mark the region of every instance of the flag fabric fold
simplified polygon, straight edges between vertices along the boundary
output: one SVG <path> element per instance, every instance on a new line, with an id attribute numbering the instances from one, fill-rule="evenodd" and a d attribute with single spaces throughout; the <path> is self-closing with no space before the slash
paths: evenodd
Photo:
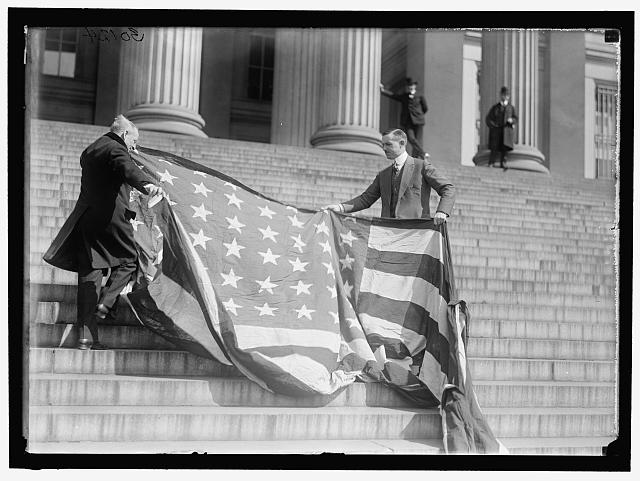
<path id="1" fill-rule="evenodd" d="M 457 300 L 446 228 L 430 221 L 369 218 L 298 208 L 269 198 L 208 167 L 165 152 L 142 148 L 131 157 L 146 174 L 159 180 L 167 195 L 163 200 L 132 196 L 130 207 L 138 213 L 133 222 L 143 276 L 135 289 L 126 298 L 140 323 L 184 349 L 234 367 L 266 390 L 291 396 L 332 395 L 357 380 L 382 382 L 422 407 L 440 407 L 443 418 L 443 443 L 446 452 L 498 452 L 500 447 L 482 415 L 471 382 L 466 355 L 466 339 L 470 317 L 465 302 Z"/>

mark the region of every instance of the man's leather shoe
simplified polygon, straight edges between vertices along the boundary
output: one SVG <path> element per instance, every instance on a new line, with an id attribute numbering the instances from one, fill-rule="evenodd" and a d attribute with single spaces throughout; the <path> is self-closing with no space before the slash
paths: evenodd
<path id="1" fill-rule="evenodd" d="M 81 350 L 89 350 L 91 347 L 91 341 L 90 343 L 89 339 L 83 338 L 81 339 L 79 339 L 77 343 L 77 348 Z"/>
<path id="2" fill-rule="evenodd" d="M 91 350 L 107 350 L 110 348 L 104 344 L 101 343 L 97 341 L 91 345 Z"/>

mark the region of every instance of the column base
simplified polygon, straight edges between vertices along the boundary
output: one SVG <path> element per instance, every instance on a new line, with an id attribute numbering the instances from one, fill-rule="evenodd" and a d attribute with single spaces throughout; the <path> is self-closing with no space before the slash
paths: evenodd
<path id="1" fill-rule="evenodd" d="M 334 126 L 324 127 L 315 132 L 312 136 L 310 140 L 311 145 L 316 148 L 322 149 L 344 151 L 374 155 L 384 156 L 384 152 L 381 145 L 381 134 L 372 128 L 365 127 L 341 125 L 332 125 Z"/>
<path id="2" fill-rule="evenodd" d="M 551 174 L 549 170 L 544 164 L 544 155 L 537 149 L 532 147 L 520 145 L 515 145 L 515 149 L 507 153 L 505 163 L 509 169 L 529 171 L 547 174 Z M 473 160 L 476 166 L 487 166 L 490 158 L 490 151 L 484 148 L 477 153 Z"/>
<path id="3" fill-rule="evenodd" d="M 186 135 L 206 138 L 207 136 L 202 130 L 205 124 L 204 120 L 198 113 L 180 106 L 156 104 L 139 105 L 128 111 L 125 116 L 135 124 L 139 130 L 144 130 Z"/>

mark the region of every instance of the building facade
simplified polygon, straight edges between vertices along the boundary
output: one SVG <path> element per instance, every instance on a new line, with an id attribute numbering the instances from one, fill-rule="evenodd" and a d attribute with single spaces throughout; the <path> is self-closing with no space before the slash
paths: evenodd
<path id="1" fill-rule="evenodd" d="M 31 63 L 35 78 L 34 116 L 41 119 L 108 125 L 116 113 L 124 113 L 143 130 L 148 130 L 382 155 L 379 132 L 398 125 L 400 103 L 380 95 L 380 84 L 393 91 L 402 92 L 406 76 L 415 79 L 429 106 L 422 142 L 434 160 L 484 166 L 488 159 L 485 113 L 497 101 L 501 85 L 509 86 L 518 117 L 515 148 L 508 158 L 510 168 L 577 177 L 595 178 L 615 176 L 619 87 L 617 66 L 619 59 L 618 44 L 604 43 L 604 32 L 533 30 L 284 29 L 216 28 L 171 27 L 139 29 L 109 27 L 38 29 L 30 31 Z"/>

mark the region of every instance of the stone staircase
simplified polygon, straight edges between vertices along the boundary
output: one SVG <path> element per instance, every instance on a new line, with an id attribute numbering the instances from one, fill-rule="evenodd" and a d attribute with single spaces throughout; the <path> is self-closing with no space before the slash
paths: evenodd
<path id="1" fill-rule="evenodd" d="M 356 383 L 335 396 L 300 399 L 268 393 L 230 368 L 179 350 L 126 315 L 101 326 L 101 339 L 115 349 L 107 351 L 79 351 L 70 347 L 75 343 L 68 328 L 75 319 L 75 274 L 47 266 L 40 258 L 73 206 L 79 190 L 79 153 L 107 129 L 102 127 L 46 121 L 33 121 L 28 176 L 30 188 L 29 285 L 29 451 L 34 452 L 133 452 L 298 453 L 341 452 L 371 454 L 438 454 L 441 450 L 441 425 L 438 410 L 416 409 L 383 385 Z M 515 454 L 598 454 L 616 435 L 617 375 L 617 335 L 613 257 L 614 185 L 611 181 L 560 178 L 522 172 L 454 165 L 435 159 L 434 163 L 449 175 L 459 191 L 449 228 L 457 286 L 472 312 L 469 346 L 470 365 L 479 401 L 495 434 Z M 363 190 L 387 161 L 378 157 L 218 139 L 203 139 L 142 132 L 141 145 L 172 152 L 226 173 L 264 194 L 299 206 L 312 208 L 352 197 Z M 379 203 L 365 214 L 378 215 Z"/>

